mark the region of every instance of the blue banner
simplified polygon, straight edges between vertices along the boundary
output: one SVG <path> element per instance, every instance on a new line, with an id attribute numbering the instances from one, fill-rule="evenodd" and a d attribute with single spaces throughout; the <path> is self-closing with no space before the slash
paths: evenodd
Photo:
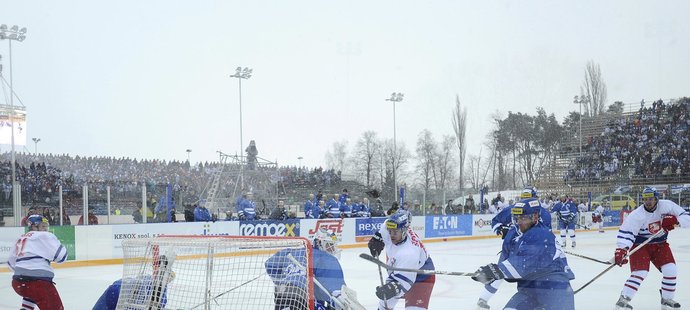
<path id="1" fill-rule="evenodd" d="M 399 205 L 402 207 L 405 201 L 405 187 L 400 187 L 399 190 Z"/>
<path id="2" fill-rule="evenodd" d="M 265 220 L 251 221 L 240 221 L 239 231 L 241 236 L 275 236 L 296 237 L 300 237 L 300 228 L 299 219 L 289 219 L 282 221 Z"/>
<path id="3" fill-rule="evenodd" d="M 382 224 L 386 218 L 380 217 L 375 218 L 357 218 L 355 225 L 355 236 L 370 236 L 375 234 L 380 228 Z"/>
<path id="4" fill-rule="evenodd" d="M 604 226 L 605 227 L 616 226 L 620 226 L 622 222 L 621 219 L 621 211 L 612 210 L 608 210 L 603 212 L 603 216 L 602 219 Z"/>
<path id="5" fill-rule="evenodd" d="M 472 215 L 450 215 L 448 216 L 426 216 L 425 221 L 425 238 L 460 236 L 468 236 L 472 234 Z"/>

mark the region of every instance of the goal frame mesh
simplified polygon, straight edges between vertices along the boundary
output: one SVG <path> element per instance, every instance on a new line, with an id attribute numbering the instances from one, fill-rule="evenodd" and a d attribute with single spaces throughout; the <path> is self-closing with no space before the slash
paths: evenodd
<path id="1" fill-rule="evenodd" d="M 301 287 L 299 295 L 304 294 L 305 309 L 314 310 L 315 303 L 312 246 L 310 241 L 303 237 L 243 236 L 167 235 L 161 235 L 153 238 L 130 239 L 123 241 L 123 276 L 117 309 L 274 309 L 279 286 L 274 284 L 265 267 L 268 258 L 279 252 L 284 250 L 288 253 L 299 253 L 298 261 L 306 263 L 303 270 L 305 287 Z M 261 305 L 256 307 L 242 302 L 258 301 Z M 243 298 L 241 294 L 255 294 L 260 295 Z M 141 285 L 141 279 L 150 280 Z M 282 263 L 286 265 L 286 258 L 282 257 Z M 270 292 L 271 299 L 264 302 Z M 234 301 L 242 304 L 227 303 Z M 132 287 L 131 282 L 138 283 Z"/>

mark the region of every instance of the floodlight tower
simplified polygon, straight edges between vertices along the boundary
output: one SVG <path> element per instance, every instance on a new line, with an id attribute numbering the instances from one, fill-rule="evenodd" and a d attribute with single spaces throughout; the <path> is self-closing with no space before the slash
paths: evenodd
<path id="1" fill-rule="evenodd" d="M 396 111 L 395 106 L 397 102 L 401 102 L 403 100 L 404 94 L 399 92 L 393 92 L 390 98 L 386 99 L 386 101 L 391 101 L 393 104 L 393 114 L 394 136 L 394 144 L 392 168 L 393 168 L 394 193 L 395 201 L 398 202 L 398 191 L 397 187 L 396 168 L 397 148 L 396 125 L 396 117 L 395 113 Z"/>
<path id="2" fill-rule="evenodd" d="M 0 27 L 0 40 L 8 40 L 9 45 L 10 79 L 10 104 L 11 114 L 10 118 L 11 128 L 11 163 L 13 198 L 13 205 L 15 209 L 14 217 L 16 226 L 20 226 L 21 212 L 21 206 L 19 206 L 19 199 L 18 194 L 16 191 L 16 172 L 15 143 L 14 139 L 15 119 L 15 115 L 13 101 L 14 96 L 13 87 L 12 47 L 12 41 L 23 42 L 26 37 L 27 28 L 25 27 L 19 28 L 19 26 L 15 25 L 8 29 L 7 24 L 2 24 Z"/>

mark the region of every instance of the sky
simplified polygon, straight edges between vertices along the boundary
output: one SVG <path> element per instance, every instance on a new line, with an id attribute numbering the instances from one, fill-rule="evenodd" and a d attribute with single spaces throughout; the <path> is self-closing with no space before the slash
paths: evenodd
<path id="1" fill-rule="evenodd" d="M 324 155 L 335 141 L 348 141 L 351 149 L 364 131 L 376 131 L 381 138 L 393 138 L 393 105 L 387 100 L 392 92 L 405 93 L 404 100 L 395 106 L 396 140 L 413 152 L 419 132 L 428 128 L 440 142 L 441 135 L 453 135 L 451 117 L 456 95 L 467 109 L 468 154 L 478 154 L 491 127 L 490 114 L 511 112 L 535 113 L 538 106 L 562 119 L 577 108 L 572 97 L 578 95 L 588 60 L 599 64 L 608 87 L 608 105 L 616 101 L 630 103 L 688 96 L 690 61 L 690 23 L 686 23 L 689 1 L 405 1 L 276 1 L 72 1 L 66 2 L 44 1 L 5 1 L 0 12 L 0 23 L 28 28 L 26 41 L 12 44 L 14 89 L 27 109 L 28 146 L 19 150 L 89 156 L 107 156 L 173 160 L 217 161 L 217 151 L 233 154 L 240 152 L 239 81 L 230 77 L 238 66 L 253 68 L 253 76 L 242 83 L 243 146 L 255 139 L 260 157 L 286 165 L 324 166 Z M 9 80 L 8 41 L 0 41 L 4 77 Z M 35 137 L 42 139 L 36 146 L 30 139 Z M 9 97 L 6 87 L 0 101 Z"/>

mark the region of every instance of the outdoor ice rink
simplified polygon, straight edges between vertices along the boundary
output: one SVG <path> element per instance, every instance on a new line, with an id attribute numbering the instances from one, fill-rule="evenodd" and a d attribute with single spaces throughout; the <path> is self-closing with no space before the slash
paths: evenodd
<path id="1" fill-rule="evenodd" d="M 121 276 L 122 265 L 106 266 L 56 269 L 55 281 L 66 309 L 90 309 L 106 287 Z M 474 272 L 479 266 L 497 261 L 501 240 L 496 238 L 488 239 L 425 243 L 432 257 L 438 270 Z M 358 258 L 358 254 L 369 250 L 362 247 L 343 250 L 341 261 L 348 286 L 356 290 L 361 303 L 369 309 L 376 309 L 378 303 L 373 291 L 379 282 L 376 265 Z M 447 276 L 437 276 L 436 285 L 434 289 L 429 309 L 474 309 L 482 285 L 467 277 Z M 575 296 L 576 309 L 613 309 L 622 286 L 629 274 L 628 265 L 614 268 Z M 690 306 L 690 241 L 687 230 L 676 229 L 670 233 L 669 242 L 674 253 L 679 271 L 676 298 L 684 307 Z M 611 259 L 615 248 L 616 230 L 609 230 L 605 233 L 589 232 L 577 233 L 577 248 L 567 250 L 603 260 Z M 635 309 L 660 309 L 659 291 L 661 276 L 657 270 L 652 269 L 632 302 Z M 608 266 L 569 255 L 568 261 L 577 278 L 571 282 L 574 289 L 579 288 Z M 0 273 L 0 309 L 19 309 L 20 299 L 10 287 L 11 273 Z M 515 291 L 515 284 L 504 283 L 489 303 L 493 309 L 501 309 Z M 395 309 L 404 309 L 403 301 Z"/>

